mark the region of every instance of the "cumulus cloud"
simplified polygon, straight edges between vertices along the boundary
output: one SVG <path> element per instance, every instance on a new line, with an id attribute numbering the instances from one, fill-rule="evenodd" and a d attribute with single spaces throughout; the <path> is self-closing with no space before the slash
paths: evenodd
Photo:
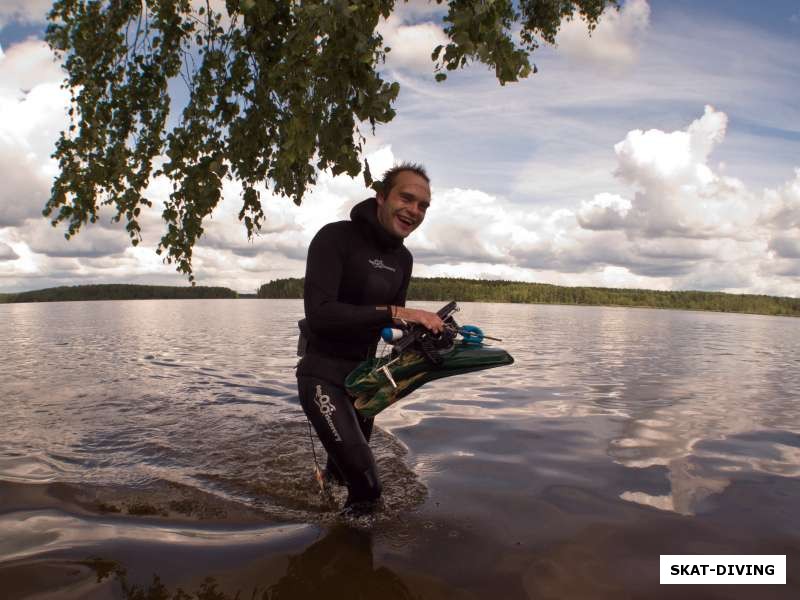
<path id="1" fill-rule="evenodd" d="M 295 260 L 305 260 L 308 246 L 313 235 L 326 223 L 349 218 L 349 212 L 354 205 L 367 197 L 368 193 L 360 176 L 354 178 L 344 175 L 334 177 L 330 172 L 321 172 L 318 177 L 316 184 L 307 192 L 299 209 L 290 199 L 274 195 L 263 186 L 260 191 L 265 218 L 261 231 L 248 241 L 243 224 L 237 219 L 241 206 L 241 185 L 237 182 L 226 182 L 223 189 L 223 198 L 212 214 L 199 245 L 204 248 L 229 250 L 236 256 L 248 258 L 256 257 L 264 253 L 271 253 Z M 376 178 L 396 162 L 391 147 L 387 146 L 370 154 L 366 157 Z"/>
<path id="2" fill-rule="evenodd" d="M 154 253 L 165 227 L 160 215 L 172 187 L 163 176 L 152 180 L 145 193 L 154 206 L 143 210 L 139 220 L 143 230 L 143 242 L 134 249 L 122 225 L 111 223 L 112 209 L 101 209 L 98 223 L 85 225 L 79 234 L 65 241 L 62 227 L 53 228 L 41 215 L 57 165 L 50 157 L 59 131 L 65 126 L 68 95 L 59 89 L 61 73 L 45 45 L 31 41 L 13 46 L 0 59 L 0 159 L 0 176 L 5 184 L 0 190 L 0 289 L 28 289 L 53 285 L 109 281 L 180 284 L 186 280 Z M 194 269 L 200 284 L 222 285 L 252 291 L 270 278 L 301 275 L 309 241 L 316 231 L 327 222 L 347 218 L 351 207 L 367 195 L 362 179 L 321 173 L 299 209 L 287 198 L 278 197 L 262 186 L 262 199 L 266 216 L 261 232 L 249 241 L 237 214 L 241 208 L 241 186 L 236 182 L 225 182 L 222 201 L 204 225 L 206 230 L 195 250 Z M 389 146 L 368 155 L 373 173 L 379 174 L 396 162 Z"/>
<path id="3" fill-rule="evenodd" d="M 616 173 L 621 180 L 636 190 L 629 200 L 616 195 L 598 194 L 592 200 L 584 201 L 579 212 L 579 224 L 586 229 L 622 229 L 635 236 L 653 237 L 676 236 L 691 238 L 746 237 L 750 234 L 746 227 L 756 218 L 759 208 L 741 181 L 715 173 L 708 163 L 711 152 L 724 138 L 727 125 L 727 115 L 707 105 L 703 116 L 693 122 L 686 130 L 669 132 L 654 129 L 646 131 L 633 130 L 614 147 L 618 165 Z"/>
<path id="4" fill-rule="evenodd" d="M 762 217 L 762 222 L 780 228 L 800 230 L 800 167 L 795 172 L 795 178 L 778 190 L 768 190 L 766 194 L 767 206 Z"/>
<path id="5" fill-rule="evenodd" d="M 52 52 L 44 41 L 31 39 L 11 46 L 4 51 L 0 51 L 0 93 L 4 98 L 22 100 L 26 94 L 38 85 L 59 84 L 63 79 L 64 75 Z"/>
<path id="6" fill-rule="evenodd" d="M 50 179 L 42 165 L 35 157 L 24 154 L 20 156 L 13 155 L 13 146 L 0 139 L 0 180 L 4 181 L 0 189 L 0 227 L 21 225 L 26 219 L 33 218 L 40 216 L 49 192 Z"/>
<path id="7" fill-rule="evenodd" d="M 607 9 L 600 18 L 595 29 L 590 34 L 585 23 L 578 18 L 563 23 L 556 39 L 559 49 L 568 57 L 575 60 L 590 62 L 613 69 L 633 64 L 637 59 L 639 47 L 650 23 L 650 8 L 646 0 L 628 0 L 619 11 L 612 8 Z"/>
<path id="8" fill-rule="evenodd" d="M 640 184 L 645 187 L 649 184 L 661 182 L 676 185 L 700 183 L 705 185 L 713 178 L 706 162 L 714 145 L 724 139 L 727 122 L 727 116 L 707 105 L 703 116 L 691 124 L 686 131 L 663 132 L 655 129 L 646 131 L 636 130 L 629 132 L 624 140 L 615 145 L 614 149 L 617 155 L 619 164 L 618 175 L 632 184 Z"/>
<path id="9" fill-rule="evenodd" d="M 775 252 L 778 257 L 794 259 L 800 259 L 800 236 L 781 232 L 771 237 L 769 244 L 769 249 Z"/>
<path id="10" fill-rule="evenodd" d="M 4 0 L 0 5 L 0 29 L 12 22 L 29 23 L 44 23 L 48 13 L 53 4 L 52 0 Z"/>
<path id="11" fill-rule="evenodd" d="M 623 228 L 626 217 L 632 206 L 631 201 L 616 194 L 604 193 L 597 194 L 593 199 L 583 201 L 577 215 L 578 222 L 584 229 L 599 230 L 610 230 Z"/>
<path id="12" fill-rule="evenodd" d="M 90 226 L 84 226 L 79 234 L 74 236 L 69 240 L 65 240 L 61 229 L 53 228 L 44 218 L 39 218 L 26 225 L 24 240 L 32 251 L 38 254 L 54 257 L 100 257 L 116 255 L 124 252 L 130 244 L 128 236 L 121 225 L 113 226 L 104 226 L 97 224 Z"/>
<path id="13" fill-rule="evenodd" d="M 593 162 L 591 168 L 561 159 L 525 175 L 541 182 L 535 192 L 521 187 L 512 201 L 477 185 L 435 187 L 440 178 L 434 174 L 433 201 L 425 223 L 407 242 L 415 256 L 415 274 L 498 278 L 566 284 L 665 289 L 688 288 L 800 295 L 800 169 L 792 180 L 765 191 L 752 189 L 712 162 L 732 126 L 726 114 L 709 106 L 695 120 L 673 130 L 648 128 L 646 120 L 618 130 L 606 143 L 606 160 Z M 66 123 L 67 96 L 59 87 L 62 73 L 43 44 L 31 41 L 13 46 L 0 58 L 0 197 L 0 289 L 28 289 L 66 283 L 111 281 L 185 284 L 185 279 L 153 252 L 165 228 L 159 213 L 172 188 L 163 178 L 153 180 L 146 193 L 155 206 L 142 212 L 143 244 L 133 249 L 121 226 L 108 223 L 112 211 L 101 213 L 101 222 L 88 226 L 69 243 L 40 216 L 56 167 L 50 156 L 56 136 Z M 302 276 L 309 239 L 326 223 L 347 218 L 351 207 L 367 195 L 362 179 L 323 173 L 300 207 L 261 188 L 266 217 L 263 231 L 249 242 L 237 216 L 241 206 L 241 186 L 229 181 L 193 255 L 198 283 L 250 290 L 275 277 Z M 384 145 L 368 156 L 372 171 L 376 176 L 403 156 L 410 144 Z M 436 17 L 424 12 L 398 16 L 397 30 L 433 23 Z M 571 192 L 546 205 L 550 190 L 540 186 L 557 179 Z M 431 67 L 426 49 L 425 72 Z M 477 136 L 471 124 L 466 133 Z"/>
<path id="14" fill-rule="evenodd" d="M 394 11 L 386 20 L 382 19 L 377 30 L 383 36 L 384 44 L 392 49 L 387 56 L 387 67 L 394 69 L 400 69 L 423 75 L 431 75 L 433 70 L 432 51 L 439 45 L 447 45 L 448 39 L 438 22 L 438 13 L 442 10 L 440 6 L 432 3 L 413 2 L 406 4 L 398 4 L 398 10 Z"/>
<path id="15" fill-rule="evenodd" d="M 765 270 L 771 275 L 783 278 L 795 278 L 800 277 L 800 169 L 796 169 L 794 179 L 777 189 L 770 189 L 765 192 L 765 207 L 759 219 L 759 225 L 769 231 L 768 248 L 772 260 L 766 265 Z"/>
<path id="16" fill-rule="evenodd" d="M 407 242 L 415 257 L 417 276 L 457 276 L 512 279 L 574 285 L 597 285 L 659 289 L 701 289 L 793 295 L 800 292 L 795 280 L 799 269 L 800 235 L 795 236 L 796 212 L 800 204 L 800 178 L 761 195 L 747 188 L 740 180 L 719 174 L 710 160 L 716 147 L 724 142 L 728 119 L 723 113 L 707 106 L 702 116 L 679 131 L 633 130 L 612 148 L 617 161 L 616 176 L 630 193 L 601 192 L 570 207 L 524 206 L 475 189 L 433 188 L 433 202 L 423 225 Z M 232 185 L 201 246 L 210 252 L 203 265 L 218 274 L 225 264 L 256 274 L 276 264 L 301 275 L 308 242 L 322 224 L 347 217 L 350 208 L 364 196 L 362 181 L 323 174 L 300 210 L 276 197 L 265 202 L 271 229 L 248 243 L 233 212 L 237 211 L 239 194 Z M 390 147 L 369 158 L 377 174 L 396 160 Z"/>
<path id="17" fill-rule="evenodd" d="M 477 273 L 518 279 L 563 282 L 566 276 L 571 284 L 643 286 L 658 289 L 715 289 L 796 295 L 800 288 L 792 278 L 800 268 L 800 170 L 794 180 L 777 189 L 758 194 L 733 177 L 721 175 L 710 161 L 715 148 L 724 141 L 728 120 L 725 114 L 707 105 L 702 116 L 680 131 L 632 130 L 613 148 L 617 160 L 616 177 L 630 190 L 626 193 L 600 192 L 570 208 L 537 207 L 533 211 L 475 190 L 434 190 L 432 205 L 423 227 L 409 242 L 425 274 Z"/>
<path id="18" fill-rule="evenodd" d="M 3 182 L 0 192 L 0 227 L 21 224 L 25 219 L 39 217 L 49 194 L 50 185 L 57 168 L 56 162 L 50 158 L 56 138 L 67 122 L 66 112 L 68 93 L 60 88 L 62 73 L 51 52 L 44 42 L 31 40 L 13 46 L 0 57 L 0 178 Z"/>
<path id="19" fill-rule="evenodd" d="M 10 245 L 0 242 L 0 261 L 4 261 L 15 260 L 19 257 Z"/>
<path id="20" fill-rule="evenodd" d="M 427 257 L 449 262 L 464 261 L 499 263 L 511 260 L 507 250 L 509 234 L 513 234 L 508 229 L 511 225 L 508 212 L 499 207 L 496 199 L 482 192 L 475 190 L 452 189 L 434 193 L 431 206 L 428 211 L 423 228 L 408 242 L 416 255 L 423 259 Z"/>

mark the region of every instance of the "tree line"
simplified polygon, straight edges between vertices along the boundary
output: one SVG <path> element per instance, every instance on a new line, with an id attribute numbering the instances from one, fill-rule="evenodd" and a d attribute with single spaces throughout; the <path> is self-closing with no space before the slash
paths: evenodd
<path id="1" fill-rule="evenodd" d="M 447 278 L 411 278 L 408 295 L 409 300 L 430 301 L 442 301 L 523 303 L 627 306 L 791 316 L 800 316 L 800 299 L 763 295 L 694 291 L 668 291 L 591 287 L 570 287 L 547 284 L 494 280 L 482 280 Z M 0 303 L 66 301 L 150 299 L 200 299 L 252 297 L 224 287 L 190 287 L 119 284 L 64 286 L 10 294 L 0 294 Z M 274 280 L 260 286 L 256 297 L 275 299 L 302 299 L 304 281 L 301 277 Z"/>
<path id="2" fill-rule="evenodd" d="M 656 290 L 589 287 L 570 287 L 547 284 L 494 280 L 482 280 L 447 278 L 412 278 L 409 287 L 408 300 L 439 301 L 450 300 L 488 302 L 627 306 L 742 313 L 789 316 L 800 316 L 800 299 L 796 298 L 748 294 L 732 294 L 720 292 L 686 291 L 660 291 Z M 274 280 L 261 286 L 258 291 L 258 298 L 303 298 L 303 281 L 300 277 Z"/>
<path id="3" fill-rule="evenodd" d="M 0 303 L 39 302 L 66 301 L 107 300 L 155 299 L 199 299 L 222 298 L 238 298 L 238 293 L 226 287 L 210 287 L 196 286 L 192 287 L 140 285 L 128 284 L 101 284 L 93 285 L 64 286 L 11 294 L 0 294 Z"/>

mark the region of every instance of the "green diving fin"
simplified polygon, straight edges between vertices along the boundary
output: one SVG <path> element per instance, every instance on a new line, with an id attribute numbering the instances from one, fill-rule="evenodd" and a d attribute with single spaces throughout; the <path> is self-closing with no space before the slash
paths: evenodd
<path id="1" fill-rule="evenodd" d="M 398 355 L 371 359 L 361 363 L 346 378 L 345 385 L 348 392 L 355 400 L 354 406 L 362 416 L 372 417 L 426 383 L 435 380 L 480 370 L 512 364 L 514 360 L 510 354 L 501 348 L 482 345 L 459 340 L 449 350 L 439 353 L 441 360 L 437 366 L 421 352 L 411 349 L 404 351 Z"/>

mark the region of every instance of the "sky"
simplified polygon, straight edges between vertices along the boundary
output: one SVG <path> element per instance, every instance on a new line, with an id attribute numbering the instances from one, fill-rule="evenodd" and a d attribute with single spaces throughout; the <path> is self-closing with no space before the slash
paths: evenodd
<path id="1" fill-rule="evenodd" d="M 712 290 L 800 297 L 800 62 L 800 5 L 795 1 L 746 2 L 671 0 L 626 0 L 619 11 L 607 11 L 591 36 L 580 19 L 563 23 L 555 47 L 543 46 L 532 55 L 539 72 L 523 81 L 500 86 L 485 65 L 474 65 L 435 83 L 430 51 L 443 40 L 440 5 L 424 1 L 398 2 L 396 12 L 378 27 L 391 49 L 383 75 L 402 84 L 395 119 L 367 136 L 366 154 L 374 175 L 401 161 L 423 162 L 432 179 L 432 203 L 424 223 L 406 242 L 415 257 L 414 276 L 446 276 L 669 290 Z M 43 0 L 2 0 L 0 18 L 0 293 L 67 285 L 106 283 L 186 284 L 188 280 L 154 253 L 164 229 L 159 209 L 171 188 L 164 180 L 153 180 L 146 192 L 154 207 L 142 216 L 143 242 L 134 249 L 122 227 L 111 223 L 111 210 L 68 242 L 41 214 L 58 168 L 51 156 L 57 136 L 67 123 L 68 92 L 59 88 L 64 75 L 42 38 L 51 1 Z M 286 198 L 263 195 L 267 220 L 259 236 L 249 241 L 238 217 L 242 186 L 229 181 L 193 256 L 198 285 L 219 285 L 250 293 L 271 279 L 303 276 L 308 243 L 322 224 L 346 218 L 352 206 L 369 195 L 361 179 L 322 173 L 299 208 Z"/>

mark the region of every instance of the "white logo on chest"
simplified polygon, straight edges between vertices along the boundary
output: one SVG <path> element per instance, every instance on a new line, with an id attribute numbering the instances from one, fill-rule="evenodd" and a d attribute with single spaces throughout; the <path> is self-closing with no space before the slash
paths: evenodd
<path id="1" fill-rule="evenodd" d="M 385 265 L 382 259 L 370 259 L 368 262 L 376 269 L 382 269 L 394 272 L 396 271 L 396 268 Z"/>

